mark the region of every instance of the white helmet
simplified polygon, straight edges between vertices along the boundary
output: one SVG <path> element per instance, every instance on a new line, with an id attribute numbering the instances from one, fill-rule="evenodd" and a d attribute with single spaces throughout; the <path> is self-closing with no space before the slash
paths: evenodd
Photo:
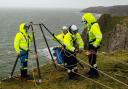
<path id="1" fill-rule="evenodd" d="M 62 29 L 63 30 L 67 30 L 69 28 L 67 26 L 63 26 Z"/>
<path id="2" fill-rule="evenodd" d="M 72 25 L 70 29 L 73 31 L 77 31 L 78 29 L 76 25 Z"/>
<path id="3" fill-rule="evenodd" d="M 73 34 L 76 34 L 78 31 L 78 29 L 76 25 L 71 25 L 69 28 L 69 32 Z"/>

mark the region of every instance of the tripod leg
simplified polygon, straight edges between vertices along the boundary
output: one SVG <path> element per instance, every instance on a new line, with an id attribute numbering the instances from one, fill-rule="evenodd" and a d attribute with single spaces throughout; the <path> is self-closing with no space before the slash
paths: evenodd
<path id="1" fill-rule="evenodd" d="M 12 77 L 15 70 L 15 68 L 17 64 L 19 57 L 19 55 L 18 55 L 15 62 L 12 70 L 10 78 L 11 77 Z"/>

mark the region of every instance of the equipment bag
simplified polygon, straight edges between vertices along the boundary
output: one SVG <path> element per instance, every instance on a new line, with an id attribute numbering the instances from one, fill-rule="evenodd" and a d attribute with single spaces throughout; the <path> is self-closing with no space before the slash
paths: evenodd
<path id="1" fill-rule="evenodd" d="M 61 47 L 57 47 L 53 48 L 53 49 L 55 53 L 54 52 L 54 56 L 56 56 L 57 63 L 59 64 L 63 64 L 64 62 L 64 53 Z"/>

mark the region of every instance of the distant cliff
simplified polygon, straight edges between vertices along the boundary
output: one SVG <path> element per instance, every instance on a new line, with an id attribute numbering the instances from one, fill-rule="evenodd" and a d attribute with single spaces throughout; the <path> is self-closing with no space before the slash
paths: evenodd
<path id="1" fill-rule="evenodd" d="M 97 13 L 106 14 L 110 14 L 116 16 L 128 16 L 128 5 L 119 5 L 115 6 L 105 7 L 101 6 L 95 7 L 90 7 L 83 10 L 80 12 L 88 12 Z"/>

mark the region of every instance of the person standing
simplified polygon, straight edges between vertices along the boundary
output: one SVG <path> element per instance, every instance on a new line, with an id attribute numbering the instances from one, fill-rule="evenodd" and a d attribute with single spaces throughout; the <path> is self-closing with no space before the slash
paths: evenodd
<path id="1" fill-rule="evenodd" d="M 64 36 L 64 45 L 66 50 L 64 52 L 64 56 L 65 54 L 64 59 L 64 64 L 67 69 L 68 73 L 69 79 L 75 80 L 78 79 L 77 74 L 73 72 L 77 72 L 78 71 L 77 66 L 78 60 L 77 62 L 76 56 L 76 52 L 80 51 L 84 49 L 84 43 L 82 39 L 80 34 L 78 33 L 78 29 L 76 25 L 71 25 L 69 28 L 69 29 L 68 33 Z"/>
<path id="2" fill-rule="evenodd" d="M 97 66 L 96 62 L 97 56 L 97 51 L 100 46 L 102 39 L 102 34 L 100 30 L 100 27 L 97 21 L 96 20 L 96 19 L 92 13 L 85 13 L 84 15 L 83 13 L 82 21 L 86 24 L 87 34 L 87 44 L 88 52 L 87 52 L 89 60 L 89 64 L 92 66 L 87 74 L 90 75 L 88 76 L 92 78 L 99 77 L 99 74 L 97 70 Z"/>
<path id="3" fill-rule="evenodd" d="M 29 77 L 28 74 L 28 68 L 27 70 L 28 64 L 28 55 L 30 43 L 32 42 L 32 35 L 29 35 L 28 32 L 30 25 L 25 23 L 22 23 L 19 28 L 20 31 L 16 34 L 14 41 L 14 47 L 18 56 L 19 56 L 20 60 L 21 67 L 20 70 L 21 74 L 21 78 L 28 78 Z"/>

